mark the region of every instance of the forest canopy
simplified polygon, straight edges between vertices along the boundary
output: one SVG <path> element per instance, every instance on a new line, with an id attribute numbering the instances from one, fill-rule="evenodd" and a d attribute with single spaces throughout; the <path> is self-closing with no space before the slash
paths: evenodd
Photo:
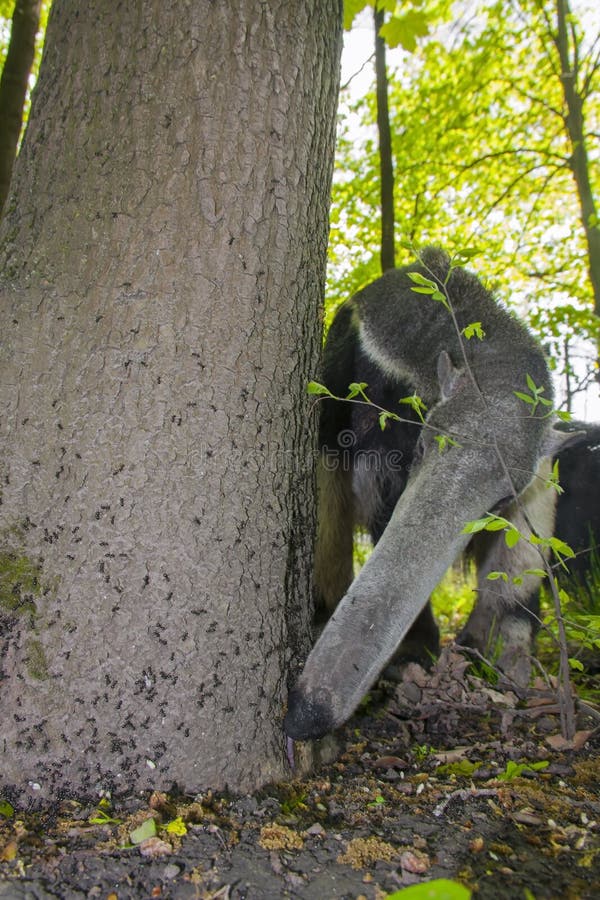
<path id="1" fill-rule="evenodd" d="M 380 3 L 388 13 L 383 29 L 388 39 L 388 89 L 395 191 L 394 206 L 397 241 L 412 244 L 439 243 L 451 249 L 477 247 L 474 265 L 487 276 L 501 297 L 529 321 L 549 352 L 564 405 L 597 417 L 597 362 L 600 302 L 597 253 L 600 237 L 596 212 L 600 180 L 600 16 L 595 2 L 578 0 L 570 4 L 551 0 L 465 2 Z M 361 92 L 348 67 L 343 79 L 330 237 L 329 297 L 333 304 L 380 274 L 379 151 L 376 126 L 377 104 L 373 81 Z M 353 21 L 364 49 L 354 72 L 373 54 L 372 12 L 365 8 Z M 347 23 L 365 3 L 347 4 Z M 405 263 L 409 250 L 401 248 L 395 264 Z M 574 403 L 580 390 L 588 402 Z"/>

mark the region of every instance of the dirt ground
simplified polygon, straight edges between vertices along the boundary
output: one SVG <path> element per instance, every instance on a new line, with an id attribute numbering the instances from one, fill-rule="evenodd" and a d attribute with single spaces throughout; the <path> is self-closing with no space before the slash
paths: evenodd
<path id="1" fill-rule="evenodd" d="M 580 704 L 575 739 L 568 747 L 561 738 L 555 694 L 540 684 L 522 697 L 497 690 L 468 672 L 465 659 L 448 648 L 431 674 L 409 665 L 400 686 L 376 692 L 339 736 L 340 758 L 308 780 L 278 784 L 251 796 L 235 797 L 209 794 L 194 798 L 160 794 L 91 806 L 67 800 L 42 814 L 5 810 L 0 817 L 0 898 L 133 900 L 139 898 L 183 898 L 335 900 L 339 898 L 378 900 L 409 885 L 444 878 L 460 882 L 482 900 L 562 898 L 568 900 L 600 898 L 600 718 L 595 710 Z"/>

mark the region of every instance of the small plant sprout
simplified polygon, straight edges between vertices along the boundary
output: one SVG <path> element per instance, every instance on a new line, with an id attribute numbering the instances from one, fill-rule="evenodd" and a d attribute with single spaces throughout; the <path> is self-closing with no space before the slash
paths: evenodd
<path id="1" fill-rule="evenodd" d="M 526 380 L 530 393 L 518 391 L 513 391 L 514 395 L 527 404 L 530 408 L 530 415 L 534 416 L 539 406 L 545 407 L 547 411 L 545 412 L 544 417 L 555 415 L 563 421 L 569 421 L 571 417 L 569 413 L 563 411 L 555 410 L 551 401 L 541 396 L 545 390 L 544 386 L 538 387 L 531 376 L 527 373 Z"/>
<path id="2" fill-rule="evenodd" d="M 551 474 L 548 477 L 545 482 L 545 487 L 554 489 L 558 495 L 560 495 L 565 492 L 559 482 L 559 461 L 556 459 L 553 465 Z"/>
<path id="3" fill-rule="evenodd" d="M 460 249 L 455 252 L 451 259 L 450 268 L 452 269 L 463 266 L 475 257 L 481 254 L 481 250 L 476 247 L 468 247 L 466 248 Z"/>
<path id="4" fill-rule="evenodd" d="M 408 272 L 407 274 L 416 286 L 412 288 L 413 292 L 430 296 L 435 301 L 440 302 L 450 313 L 451 309 L 447 297 L 440 289 L 436 282 L 417 272 Z"/>
<path id="5" fill-rule="evenodd" d="M 400 398 L 398 402 L 410 406 L 417 415 L 422 423 L 425 423 L 424 414 L 427 410 L 427 406 L 419 396 L 414 394 L 403 398 Z"/>
<path id="6" fill-rule="evenodd" d="M 382 410 L 379 415 L 379 421 L 380 427 L 382 431 L 386 428 L 388 421 L 401 421 L 401 417 L 389 411 Z"/>
<path id="7" fill-rule="evenodd" d="M 437 434 L 434 438 L 438 445 L 438 449 L 440 453 L 444 452 L 451 447 L 460 447 L 461 445 L 455 440 L 448 435 L 444 434 Z"/>
<path id="8" fill-rule="evenodd" d="M 546 760 L 528 763 L 517 763 L 509 759 L 504 772 L 497 776 L 498 780 L 507 781 L 511 781 L 525 773 L 540 771 L 548 767 L 549 762 Z"/>
<path id="9" fill-rule="evenodd" d="M 365 393 L 365 389 L 368 387 L 367 383 L 351 383 L 348 387 L 348 393 L 345 399 L 348 400 L 352 400 L 356 398 L 356 397 L 360 397 L 364 402 L 369 403 L 371 402 Z"/>
<path id="10" fill-rule="evenodd" d="M 468 325 L 462 329 L 462 333 L 467 340 L 469 340 L 474 337 L 476 337 L 480 340 L 483 340 L 485 337 L 485 332 L 482 326 L 482 322 L 473 322 Z"/>
<path id="11" fill-rule="evenodd" d="M 329 397 L 333 399 L 337 399 L 327 387 L 318 382 L 314 381 L 310 381 L 307 385 L 307 393 L 312 396 L 323 397 Z"/>
<path id="12" fill-rule="evenodd" d="M 112 811 L 111 802 L 106 797 L 102 797 L 99 802 L 96 810 L 88 819 L 88 823 L 101 825 L 120 824 L 121 820 L 112 816 Z"/>

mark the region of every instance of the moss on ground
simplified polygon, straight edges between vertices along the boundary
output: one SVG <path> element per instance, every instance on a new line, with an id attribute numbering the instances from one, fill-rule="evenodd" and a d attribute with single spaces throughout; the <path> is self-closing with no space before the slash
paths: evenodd
<path id="1" fill-rule="evenodd" d="M 41 565 L 27 556 L 5 551 L 0 553 L 0 609 L 13 616 L 26 616 L 33 620 L 37 612 L 35 600 L 41 593 Z"/>

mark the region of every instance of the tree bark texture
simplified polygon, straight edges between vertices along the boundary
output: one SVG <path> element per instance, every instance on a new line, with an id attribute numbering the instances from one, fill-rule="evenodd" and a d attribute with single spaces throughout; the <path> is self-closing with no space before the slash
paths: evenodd
<path id="1" fill-rule="evenodd" d="M 36 37 L 39 25 L 41 0 L 16 0 L 7 55 L 0 80 L 0 214 L 7 197 L 23 120 L 23 113 L 29 78 L 34 58 Z"/>
<path id="2" fill-rule="evenodd" d="M 395 221 L 394 198 L 394 175 L 390 120 L 389 116 L 388 85 L 385 41 L 379 34 L 385 20 L 385 10 L 374 9 L 377 121 L 379 145 L 380 169 L 381 231 L 381 267 L 383 272 L 395 267 Z"/>
<path id="3" fill-rule="evenodd" d="M 188 0 L 180 3 L 55 0 L 26 139 L 14 174 L 15 202 L 4 221 L 0 325 L 4 347 L 0 367 L 1 563 L 1 779 L 11 792 L 42 799 L 70 790 L 80 794 L 159 787 L 252 789 L 287 772 L 281 730 L 290 666 L 308 651 L 310 574 L 312 552 L 314 431 L 305 389 L 320 354 L 319 307 L 323 294 L 341 32 L 341 3 L 328 0 L 240 0 L 233 4 Z"/>

